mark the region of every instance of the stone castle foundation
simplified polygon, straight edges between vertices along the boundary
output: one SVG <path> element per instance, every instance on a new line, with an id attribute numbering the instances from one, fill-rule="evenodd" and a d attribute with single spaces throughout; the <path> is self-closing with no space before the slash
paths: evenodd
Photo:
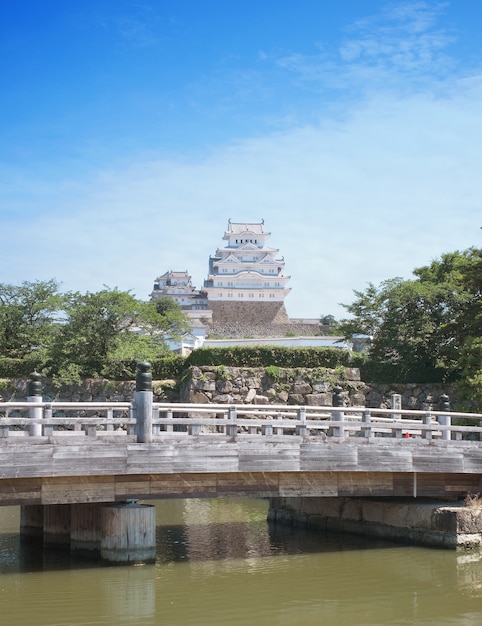
<path id="1" fill-rule="evenodd" d="M 285 306 L 283 302 L 249 302 L 209 301 L 208 307 L 212 312 L 213 324 L 220 325 L 231 325 L 236 327 L 236 325 L 253 326 L 265 324 L 289 324 L 290 322 Z"/>

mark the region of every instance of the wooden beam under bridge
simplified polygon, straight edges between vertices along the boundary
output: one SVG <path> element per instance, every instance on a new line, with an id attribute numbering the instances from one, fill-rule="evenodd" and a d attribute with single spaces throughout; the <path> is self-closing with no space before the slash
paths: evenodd
<path id="1" fill-rule="evenodd" d="M 482 480 L 480 474 L 468 474 L 376 472 L 206 472 L 186 474 L 182 473 L 90 476 L 41 477 L 24 479 L 16 478 L 0 480 L 0 505 L 67 504 L 98 502 L 118 502 L 131 499 L 150 500 L 169 498 L 207 497 L 325 497 L 343 496 L 364 497 L 427 497 L 452 500 L 462 497 L 469 492 L 481 492 Z"/>

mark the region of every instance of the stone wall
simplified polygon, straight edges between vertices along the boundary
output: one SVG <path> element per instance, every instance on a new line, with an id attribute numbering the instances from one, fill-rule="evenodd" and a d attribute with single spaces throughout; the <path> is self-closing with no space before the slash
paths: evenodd
<path id="1" fill-rule="evenodd" d="M 305 323 L 293 321 L 286 323 L 266 323 L 261 320 L 257 320 L 251 323 L 246 320 L 239 320 L 237 321 L 215 322 L 207 327 L 207 337 L 213 337 L 231 339 L 271 338 L 284 337 L 313 337 L 329 334 L 329 327 L 316 323 Z"/>
<path id="2" fill-rule="evenodd" d="M 271 498 L 268 519 L 275 523 L 300 525 L 320 529 L 387 539 L 405 543 L 440 547 L 448 549 L 465 548 L 479 548 L 482 544 L 482 508 L 478 506 L 464 506 L 463 502 L 455 503 L 426 501 L 422 499 L 390 500 L 378 500 L 371 498 L 327 497 L 310 497 L 306 498 L 286 497 Z"/>
<path id="3" fill-rule="evenodd" d="M 285 404 L 315 406 L 331 406 L 334 385 L 340 384 L 345 391 L 347 402 L 352 405 L 359 405 L 364 402 L 364 384 L 360 382 L 359 369 L 346 368 L 341 371 L 324 368 L 313 369 L 253 368 L 217 367 L 205 366 L 192 368 L 191 375 L 181 386 L 181 401 L 197 403 L 224 403 Z"/>
<path id="4" fill-rule="evenodd" d="M 428 410 L 437 409 L 439 405 L 439 400 L 442 395 L 448 395 L 451 404 L 451 408 L 455 410 L 457 402 L 455 386 L 449 384 L 425 383 L 385 384 L 367 383 L 364 390 L 365 398 L 365 406 L 372 408 L 391 408 L 391 397 L 393 393 L 400 394 L 402 401 L 402 408 L 409 410 Z"/>
<path id="5" fill-rule="evenodd" d="M 212 311 L 213 319 L 213 323 L 234 328 L 241 326 L 246 326 L 250 327 L 258 325 L 269 324 L 289 324 L 289 319 L 283 302 L 269 302 L 209 301 L 208 308 Z"/>
<path id="6" fill-rule="evenodd" d="M 449 395 L 452 409 L 457 409 L 456 396 L 454 387 L 432 384 L 381 385 L 361 382 L 358 368 L 347 368 L 334 370 L 323 368 L 312 369 L 264 368 L 240 368 L 203 366 L 192 368 L 190 374 L 183 381 L 167 380 L 153 382 L 154 400 L 156 402 L 232 403 L 293 404 L 312 406 L 331 406 L 334 385 L 342 386 L 346 406 L 365 406 L 373 408 L 390 408 L 392 392 L 402 395 L 402 409 L 438 409 L 439 398 L 443 394 Z M 46 401 L 133 401 L 135 389 L 134 381 L 117 382 L 99 379 L 86 379 L 82 384 L 57 387 L 45 379 L 43 396 Z M 27 378 L 0 379 L 0 401 L 24 401 L 27 397 Z"/>
<path id="7" fill-rule="evenodd" d="M 56 386 L 49 379 L 44 379 L 43 401 L 72 402 L 133 402 L 135 391 L 135 381 L 112 381 L 100 379 L 86 379 L 80 384 Z M 23 377 L 13 379 L 0 379 L 0 402 L 19 401 L 25 401 L 28 395 L 27 385 L 29 381 Z M 153 381 L 154 402 L 160 402 L 164 401 L 175 402 L 179 400 L 179 395 L 177 381 L 171 380 Z"/>

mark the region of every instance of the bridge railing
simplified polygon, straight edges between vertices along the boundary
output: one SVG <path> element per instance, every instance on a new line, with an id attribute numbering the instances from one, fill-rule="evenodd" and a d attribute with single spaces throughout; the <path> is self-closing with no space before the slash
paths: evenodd
<path id="1" fill-rule="evenodd" d="M 191 435 L 201 435 L 205 433 L 217 433 L 231 435 L 246 434 L 273 435 L 294 434 L 304 436 L 342 437 L 355 436 L 370 438 L 380 436 L 394 438 L 413 438 L 455 440 L 469 438 L 479 441 L 482 435 L 482 414 L 471 413 L 392 409 L 356 407 L 325 407 L 270 405 L 227 405 L 154 404 L 153 435 L 177 432 L 184 432 Z"/>
<path id="2" fill-rule="evenodd" d="M 128 402 L 49 402 L 36 401 L 35 403 L 29 402 L 6 402 L 0 403 L 0 438 L 34 436 L 42 437 L 84 435 L 91 437 L 110 434 L 135 435 L 136 423 L 133 413 L 133 404 Z"/>
<path id="3" fill-rule="evenodd" d="M 311 406 L 171 403 L 153 403 L 149 408 L 149 440 L 153 441 L 173 437 L 215 435 L 233 436 L 254 435 L 264 436 L 339 437 L 388 438 L 399 439 L 482 440 L 482 414 L 429 410 L 413 410 L 355 407 L 315 407 Z M 139 438 L 140 420 L 145 419 L 136 403 L 122 402 L 37 402 L 0 402 L 0 439 L 23 437 L 34 437 L 47 441 L 54 437 L 76 436 L 102 439 L 128 437 L 133 441 L 146 441 Z"/>

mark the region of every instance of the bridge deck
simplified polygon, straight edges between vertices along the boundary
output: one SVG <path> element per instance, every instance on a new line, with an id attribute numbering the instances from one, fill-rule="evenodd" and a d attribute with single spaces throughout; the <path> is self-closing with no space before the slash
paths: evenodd
<path id="1" fill-rule="evenodd" d="M 216 435 L 189 436 L 172 434 L 146 444 L 105 438 L 92 442 L 79 444 L 74 438 L 61 437 L 49 443 L 44 443 L 41 438 L 11 437 L 0 446 L 0 505 L 115 501 L 130 498 L 151 499 L 167 497 L 249 495 L 262 497 L 283 496 L 423 496 L 450 499 L 481 490 L 482 464 L 482 445 L 467 441 L 451 442 L 419 439 L 357 438 L 352 437 L 323 439 L 319 437 L 283 436 L 262 437 L 256 436 L 231 437 Z"/>

